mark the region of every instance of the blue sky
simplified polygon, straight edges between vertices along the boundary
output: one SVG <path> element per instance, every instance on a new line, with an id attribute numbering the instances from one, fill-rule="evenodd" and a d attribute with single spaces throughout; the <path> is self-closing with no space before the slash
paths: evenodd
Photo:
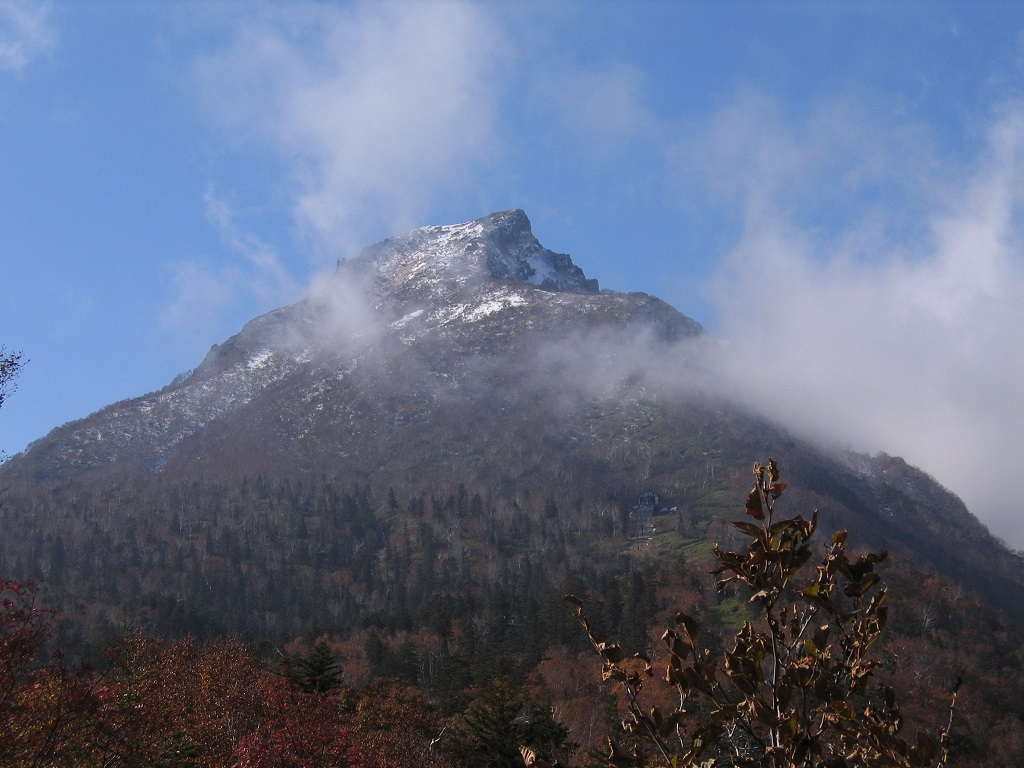
<path id="1" fill-rule="evenodd" d="M 735 395 L 813 437 L 904 456 L 957 492 L 1004 540 L 1024 548 L 1016 466 L 1024 424 L 1024 8 L 1018 3 L 671 2 L 365 3 L 190 3 L 0 0 L 0 342 L 31 359 L 0 415 L 0 449 L 13 454 L 61 423 L 165 385 L 253 316 L 301 297 L 315 276 L 369 243 L 418 225 L 460 222 L 514 206 L 527 210 L 541 243 L 572 258 L 604 287 L 657 294 L 728 342 L 734 366 L 723 373 Z"/>

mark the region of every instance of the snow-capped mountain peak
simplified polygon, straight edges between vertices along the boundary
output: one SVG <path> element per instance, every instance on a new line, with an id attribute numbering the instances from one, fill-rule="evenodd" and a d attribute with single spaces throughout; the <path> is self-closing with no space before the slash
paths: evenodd
<path id="1" fill-rule="evenodd" d="M 521 281 L 546 290 L 576 293 L 598 293 L 598 280 L 589 279 L 568 255 L 553 252 L 543 247 L 534 236 L 530 222 L 524 211 L 516 209 L 496 213 L 462 224 L 420 227 L 404 235 L 390 238 L 364 249 L 358 258 L 339 263 L 339 274 L 351 271 L 362 274 L 369 272 L 392 290 L 414 284 L 420 289 L 432 288 L 446 291 L 483 280 L 508 280 Z"/>
<path id="2" fill-rule="evenodd" d="M 529 360 L 558 344 L 572 345 L 603 327 L 605 333 L 638 334 L 669 341 L 701 333 L 699 324 L 652 296 L 599 291 L 597 281 L 587 277 L 568 255 L 553 252 L 540 245 L 523 210 L 510 210 L 460 224 L 423 227 L 365 248 L 359 257 L 340 263 L 334 275 L 316 284 L 306 299 L 254 318 L 232 337 L 213 347 L 196 369 L 159 391 L 114 404 L 81 421 L 59 428 L 35 445 L 31 462 L 16 459 L 8 470 L 21 466 L 36 476 L 88 472 L 114 463 L 159 472 L 166 466 L 191 466 L 197 452 L 212 455 L 214 447 L 197 445 L 231 426 L 241 441 L 258 434 L 252 456 L 270 455 L 282 445 L 323 432 L 343 433 L 345 420 L 363 418 L 347 400 L 354 380 L 375 398 L 393 390 L 417 401 L 460 386 L 466 371 L 530 366 Z M 389 375 L 369 383 L 383 369 L 406 369 L 405 376 Z"/>

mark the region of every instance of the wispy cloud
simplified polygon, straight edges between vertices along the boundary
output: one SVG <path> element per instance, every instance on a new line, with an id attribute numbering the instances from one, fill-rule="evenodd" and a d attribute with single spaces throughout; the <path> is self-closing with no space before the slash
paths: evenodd
<path id="1" fill-rule="evenodd" d="M 0 0 L 0 70 L 19 73 L 29 65 L 32 60 L 51 51 L 56 43 L 57 37 L 56 31 L 51 22 L 49 4 L 35 0 Z"/>
<path id="2" fill-rule="evenodd" d="M 599 147 L 611 147 L 647 134 L 657 128 L 657 121 L 645 103 L 646 78 L 642 70 L 631 64 L 614 62 L 604 64 L 598 68 L 592 65 L 584 67 L 569 60 L 562 60 L 553 67 L 535 73 L 534 97 L 557 116 L 562 127 L 583 152 Z"/>
<path id="3" fill-rule="evenodd" d="M 383 227 L 396 232 L 415 224 L 438 195 L 465 186 L 499 149 L 495 136 L 496 95 L 492 87 L 507 49 L 496 26 L 476 3 L 364 3 L 349 7 L 309 6 L 304 13 L 270 11 L 234 29 L 229 45 L 198 63 L 195 71 L 210 106 L 225 129 L 258 142 L 286 159 L 292 171 L 295 219 L 316 250 L 332 253 L 366 244 L 368 234 Z"/>
<path id="4" fill-rule="evenodd" d="M 171 298 L 161 317 L 162 326 L 188 336 L 207 337 L 211 328 L 219 325 L 223 317 L 240 302 L 250 306 L 254 299 L 257 306 L 271 307 L 295 301 L 302 295 L 302 287 L 285 266 L 274 248 L 238 224 L 238 215 L 231 204 L 210 186 L 204 196 L 207 218 L 217 231 L 228 251 L 229 260 L 216 263 L 209 259 L 180 260 L 170 264 Z"/>
<path id="5" fill-rule="evenodd" d="M 230 251 L 243 258 L 245 268 L 240 271 L 246 290 L 254 295 L 263 303 L 274 302 L 278 303 L 294 300 L 300 294 L 300 286 L 281 261 L 277 250 L 254 234 L 243 230 L 238 224 L 236 213 L 228 201 L 219 196 L 211 186 L 204 196 L 208 219 L 216 228 Z"/>
<path id="6" fill-rule="evenodd" d="M 955 490 L 993 530 L 1019 548 L 1024 545 L 1017 500 L 1019 436 L 1024 426 L 1024 355 L 1020 355 L 1024 325 L 1024 105 L 1010 104 L 993 118 L 983 153 L 965 165 L 944 161 L 930 151 L 918 128 L 888 130 L 868 113 L 847 110 L 844 121 L 786 121 L 754 101 L 731 107 L 705 142 L 719 178 L 731 180 L 725 192 L 742 211 L 743 233 L 714 283 L 722 335 L 730 340 L 732 385 L 743 399 L 785 424 L 825 441 L 844 441 L 856 449 L 900 454 Z"/>

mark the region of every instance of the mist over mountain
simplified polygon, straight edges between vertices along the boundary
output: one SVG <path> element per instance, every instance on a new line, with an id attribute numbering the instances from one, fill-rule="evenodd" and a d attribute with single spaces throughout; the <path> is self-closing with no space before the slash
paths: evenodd
<path id="1" fill-rule="evenodd" d="M 583 558 L 602 525 L 610 537 L 603 552 L 627 551 L 639 537 L 628 518 L 640 493 L 653 489 L 672 513 L 654 530 L 642 532 L 647 550 L 696 554 L 709 539 L 728 543 L 753 461 L 774 455 L 792 484 L 790 513 L 820 509 L 825 528 L 849 528 L 857 545 L 890 549 L 975 590 L 1019 620 L 1024 620 L 1022 560 L 995 540 L 954 495 L 898 458 L 825 451 L 732 403 L 716 374 L 717 344 L 692 320 L 652 295 L 603 290 L 566 256 L 539 244 L 523 211 L 514 209 L 458 225 L 423 227 L 368 247 L 317 283 L 304 300 L 254 319 L 209 352 L 195 369 L 156 392 L 118 403 L 53 431 L 0 468 L 0 485 L 9 488 L 0 516 L 6 536 L 0 563 L 10 574 L 48 576 L 56 559 L 70 594 L 94 551 L 141 525 L 156 542 L 183 537 L 194 558 L 196 537 L 216 552 L 222 513 L 231 508 L 233 538 L 260 525 L 276 491 L 253 503 L 250 483 L 289 488 L 360 489 L 371 508 L 387 501 L 392 512 L 408 499 L 477 497 L 477 514 L 550 516 L 560 520 L 562 544 Z M 147 574 L 166 565 L 153 555 L 139 559 L 136 595 L 183 594 Z M 522 533 L 521 542 L 543 550 L 551 545 Z M 336 554 L 342 564 L 363 545 Z"/>

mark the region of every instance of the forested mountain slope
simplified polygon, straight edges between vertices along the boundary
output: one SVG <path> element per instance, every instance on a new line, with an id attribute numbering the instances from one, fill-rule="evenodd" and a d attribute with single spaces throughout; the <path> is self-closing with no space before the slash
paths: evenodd
<path id="1" fill-rule="evenodd" d="M 801 490 L 798 504 L 820 507 L 826 524 L 854 528 L 866 546 L 891 548 L 984 594 L 1021 619 L 1021 560 L 996 542 L 954 496 L 897 458 L 830 455 L 742 411 L 721 397 L 711 372 L 715 347 L 696 323 L 653 296 L 602 291 L 567 257 L 540 246 L 523 211 L 507 211 L 460 225 L 425 227 L 369 247 L 357 258 L 344 262 L 303 301 L 252 320 L 235 336 L 213 349 L 196 369 L 160 391 L 110 406 L 87 418 L 61 427 L 3 466 L 5 540 L 0 563 L 11 575 L 45 575 L 55 559 L 68 577 L 89 573 L 89 556 L 108 562 L 120 552 L 141 559 L 142 571 L 133 590 L 166 600 L 169 585 L 147 568 L 146 537 L 169 553 L 195 551 L 196 563 L 226 535 L 254 553 L 258 581 L 303 545 L 303 530 L 337 553 L 329 567 L 343 567 L 354 550 L 376 546 L 337 534 L 355 523 L 330 500 L 355 493 L 384 532 L 398 519 L 384 504 L 391 494 L 406 504 L 444 503 L 463 492 L 482 501 L 467 522 L 489 528 L 512 516 L 543 520 L 555 506 L 564 520 L 557 535 L 594 544 L 594 529 L 629 534 L 628 515 L 642 490 L 655 490 L 672 508 L 672 547 L 685 547 L 725 535 L 724 500 L 735 496 L 752 456 L 775 455 Z"/>
<path id="2" fill-rule="evenodd" d="M 732 404 L 714 378 L 716 345 L 696 323 L 655 297 L 600 290 L 569 258 L 540 246 L 523 211 L 507 211 L 460 225 L 426 227 L 372 246 L 317 285 L 305 300 L 255 319 L 168 386 L 61 427 L 0 467 L 0 575 L 39 581 L 45 598 L 64 612 L 64 644 L 86 655 L 132 625 L 161 636 L 215 638 L 238 631 L 268 648 L 328 633 L 352 680 L 394 675 L 423 688 L 445 713 L 457 712 L 495 676 L 532 685 L 584 720 L 596 710 L 553 683 L 560 673 L 544 660 L 558 657 L 570 669 L 585 645 L 559 597 L 566 591 L 593 597 L 593 618 L 631 649 L 649 648 L 658 625 L 681 603 L 697 606 L 712 638 L 729 633 L 746 614 L 735 596 L 710 589 L 711 542 L 731 546 L 754 459 L 774 456 L 792 485 L 785 498 L 790 515 L 819 509 L 824 530 L 848 528 L 853 546 L 892 550 L 904 610 L 896 616 L 889 671 L 918 680 L 922 701 L 940 702 L 954 663 L 970 665 L 979 701 L 991 699 L 1005 682 L 1022 679 L 1019 637 L 999 611 L 1024 624 L 1024 563 L 987 532 L 954 495 L 898 458 L 826 451 Z M 995 755 L 985 735 L 993 715 L 979 703 L 962 754 Z M 1020 737 L 1024 703 L 1014 699 L 1000 722 L 1004 734 Z M 918 656 L 943 660 L 924 670 Z"/>

